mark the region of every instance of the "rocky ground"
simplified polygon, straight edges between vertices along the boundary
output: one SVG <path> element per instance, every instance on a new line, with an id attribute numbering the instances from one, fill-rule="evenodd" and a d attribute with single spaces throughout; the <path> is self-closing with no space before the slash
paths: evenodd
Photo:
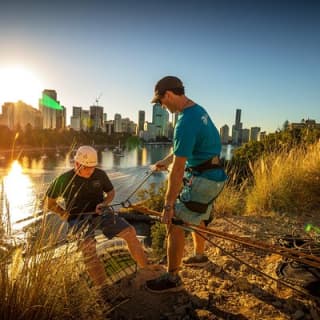
<path id="1" fill-rule="evenodd" d="M 246 248 L 240 245 L 211 237 L 213 243 L 219 245 L 220 249 L 211 244 L 207 244 L 207 253 L 211 262 L 204 268 L 182 267 L 181 272 L 185 287 L 183 291 L 178 293 L 154 294 L 147 292 L 143 286 L 144 281 L 161 273 L 161 270 L 147 273 L 138 272 L 135 278 L 122 284 L 122 291 L 131 296 L 131 300 L 106 317 L 112 319 L 166 319 L 170 320 L 187 319 L 295 319 L 320 319 L 319 304 L 308 297 L 282 285 L 251 270 L 248 266 L 227 255 L 231 253 L 254 267 L 277 279 L 276 270 L 282 258 L 280 256 Z M 319 217 L 308 215 L 297 217 L 283 215 L 281 216 L 264 217 L 250 216 L 246 217 L 234 216 L 217 217 L 210 227 L 233 234 L 244 236 L 273 243 L 282 235 L 295 233 L 304 236 L 308 236 L 304 230 L 305 224 L 309 222 L 320 225 Z M 192 252 L 192 243 L 191 238 L 187 236 L 186 256 Z"/>

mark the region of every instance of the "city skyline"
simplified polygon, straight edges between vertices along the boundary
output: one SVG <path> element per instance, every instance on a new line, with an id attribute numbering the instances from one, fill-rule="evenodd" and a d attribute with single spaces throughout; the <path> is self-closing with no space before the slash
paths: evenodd
<path id="1" fill-rule="evenodd" d="M 320 14 L 319 5 L 313 1 L 223 1 L 156 2 L 137 1 L 134 5 L 129 1 L 114 2 L 92 1 L 88 3 L 44 3 L 33 1 L 26 7 L 23 2 L 5 3 L 0 4 L 0 84 L 6 84 L 8 79 L 3 80 L 1 70 L 18 65 L 30 71 L 33 76 L 32 84 L 40 88 L 38 99 L 45 88 L 57 90 L 59 102 L 67 108 L 67 123 L 69 124 L 73 106 L 81 106 L 84 110 L 95 104 L 97 96 L 109 119 L 113 119 L 116 112 L 138 123 L 138 110 L 145 110 L 146 121 L 151 121 L 152 113 L 151 99 L 156 81 L 169 73 L 180 77 L 185 84 L 187 96 L 206 108 L 218 128 L 226 124 L 232 127 L 235 109 L 242 109 L 242 121 L 246 129 L 258 125 L 263 131 L 272 132 L 281 127 L 285 121 L 298 122 L 302 119 L 310 118 L 319 121 L 320 117 L 318 82 L 320 84 L 319 48 Z M 17 84 L 17 77 L 11 81 Z M 31 104 L 38 109 L 38 104 Z"/>

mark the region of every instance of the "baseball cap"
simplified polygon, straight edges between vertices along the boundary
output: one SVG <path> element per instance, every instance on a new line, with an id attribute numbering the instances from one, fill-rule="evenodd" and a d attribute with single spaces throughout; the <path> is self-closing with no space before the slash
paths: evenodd
<path id="1" fill-rule="evenodd" d="M 174 76 L 167 76 L 159 80 L 155 86 L 154 92 L 154 96 L 151 101 L 151 103 L 157 103 L 161 97 L 167 90 L 179 88 L 183 89 L 184 87 L 182 81 L 178 78 Z"/>

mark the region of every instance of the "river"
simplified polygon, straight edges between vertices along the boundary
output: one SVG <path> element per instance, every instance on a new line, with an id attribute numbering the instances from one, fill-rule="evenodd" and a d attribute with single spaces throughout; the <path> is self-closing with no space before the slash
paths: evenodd
<path id="1" fill-rule="evenodd" d="M 17 222 L 33 215 L 41 209 L 41 202 L 48 186 L 54 177 L 74 167 L 73 166 L 71 153 L 64 154 L 55 152 L 52 154 L 48 154 L 23 156 L 19 161 L 15 161 L 7 168 L 0 168 L 1 180 L 0 190 L 1 198 L 0 216 L 9 217 L 10 223 L 13 230 L 18 226 Z M 147 145 L 147 146 L 124 152 L 123 156 L 116 156 L 109 150 L 103 150 L 98 152 L 99 163 L 99 167 L 107 172 L 116 190 L 116 196 L 113 203 L 118 203 L 124 201 L 137 187 L 140 184 L 150 171 L 150 165 L 167 155 L 171 150 L 171 146 L 165 145 Z M 147 188 L 149 184 L 154 183 L 158 184 L 166 178 L 167 173 L 153 174 L 141 188 Z M 221 157 L 228 159 L 232 157 L 232 146 L 223 146 Z"/>

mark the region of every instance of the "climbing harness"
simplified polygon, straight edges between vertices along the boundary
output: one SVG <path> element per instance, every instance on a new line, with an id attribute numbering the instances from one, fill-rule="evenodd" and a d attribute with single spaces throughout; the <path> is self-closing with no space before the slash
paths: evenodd
<path id="1" fill-rule="evenodd" d="M 196 166 L 191 166 L 186 168 L 185 171 L 193 173 L 194 172 L 202 173 L 202 172 L 213 169 L 223 169 L 220 160 L 218 156 L 216 156 Z"/>
<path id="2" fill-rule="evenodd" d="M 183 177 L 183 187 L 178 197 L 181 202 L 183 203 L 186 208 L 194 212 L 201 214 L 205 213 L 208 209 L 208 208 L 214 201 L 219 195 L 222 192 L 223 188 L 208 201 L 204 202 L 195 201 L 191 199 L 191 195 L 193 180 L 204 172 L 209 170 L 218 169 L 223 169 L 219 158 L 220 157 L 216 156 L 196 166 L 185 167 L 185 173 L 186 171 L 191 178 Z M 211 219 L 212 221 L 212 216 Z"/>
<path id="3" fill-rule="evenodd" d="M 183 187 L 178 197 L 181 202 L 183 203 L 186 208 L 194 212 L 201 214 L 205 213 L 208 209 L 208 208 L 220 194 L 222 192 L 223 188 L 223 187 L 208 201 L 204 203 L 196 201 L 191 200 L 191 193 L 193 181 L 196 178 L 193 174 L 189 179 L 185 177 L 183 179 Z"/>

